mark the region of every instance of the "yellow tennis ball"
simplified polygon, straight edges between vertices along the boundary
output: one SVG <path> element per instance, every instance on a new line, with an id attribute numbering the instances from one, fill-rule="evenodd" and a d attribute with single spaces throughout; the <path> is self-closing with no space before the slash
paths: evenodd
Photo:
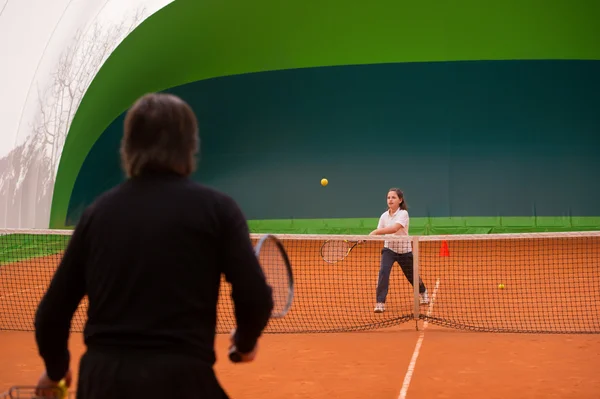
<path id="1" fill-rule="evenodd" d="M 68 394 L 68 388 L 66 384 L 66 382 L 63 378 L 58 384 L 58 387 L 60 391 L 60 398 L 67 398 Z"/>
<path id="2" fill-rule="evenodd" d="M 327 186 L 328 182 L 329 181 L 325 178 L 321 179 L 321 185 L 323 186 Z"/>
<path id="3" fill-rule="evenodd" d="M 498 288 L 500 289 L 504 289 L 505 287 L 503 283 L 499 283 L 501 284 L 498 284 Z"/>

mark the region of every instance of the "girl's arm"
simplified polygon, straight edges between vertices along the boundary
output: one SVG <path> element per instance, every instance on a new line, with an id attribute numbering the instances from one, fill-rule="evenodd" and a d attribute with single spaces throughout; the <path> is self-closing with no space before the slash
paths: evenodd
<path id="1" fill-rule="evenodd" d="M 382 228 L 378 228 L 374 230 L 369 234 L 371 235 L 379 235 L 392 234 L 404 227 L 399 223 L 395 223 L 394 225 L 387 227 Z"/>

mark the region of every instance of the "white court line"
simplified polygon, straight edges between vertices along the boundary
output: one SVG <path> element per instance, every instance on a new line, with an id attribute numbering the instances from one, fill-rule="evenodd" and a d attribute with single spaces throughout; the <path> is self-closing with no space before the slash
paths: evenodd
<path id="1" fill-rule="evenodd" d="M 422 329 L 418 339 L 406 374 L 404 380 L 398 399 L 405 399 L 410 384 L 422 343 L 424 338 L 424 334 L 425 330 L 428 325 L 428 321 L 426 320 L 423 325 L 423 329 Z M 434 290 L 430 299 L 429 307 L 427 313 L 427 317 L 431 314 L 439 286 L 440 281 L 438 277 L 436 282 Z"/>

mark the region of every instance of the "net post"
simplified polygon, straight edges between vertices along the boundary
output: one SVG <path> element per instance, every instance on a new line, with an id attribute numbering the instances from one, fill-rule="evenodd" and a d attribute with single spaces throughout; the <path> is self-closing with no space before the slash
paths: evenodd
<path id="1" fill-rule="evenodd" d="M 413 295 L 414 303 L 414 316 L 416 329 L 418 330 L 418 324 L 420 313 L 419 286 L 420 277 L 419 264 L 419 236 L 415 236 L 410 240 L 412 241 L 413 263 L 413 289 L 414 297 Z"/>

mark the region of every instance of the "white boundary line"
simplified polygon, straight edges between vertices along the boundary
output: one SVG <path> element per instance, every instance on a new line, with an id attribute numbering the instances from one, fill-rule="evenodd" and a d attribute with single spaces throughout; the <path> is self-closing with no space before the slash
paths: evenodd
<path id="1" fill-rule="evenodd" d="M 407 371 L 405 375 L 404 381 L 398 399 L 405 399 L 412 377 L 422 344 L 424 337 L 425 330 L 428 325 L 428 321 L 426 320 L 423 325 L 423 329 L 422 329 L 418 339 L 410 362 Z M 432 294 L 431 299 L 427 313 L 427 317 L 431 314 L 439 286 L 440 282 L 439 277 L 436 282 L 434 290 Z"/>

